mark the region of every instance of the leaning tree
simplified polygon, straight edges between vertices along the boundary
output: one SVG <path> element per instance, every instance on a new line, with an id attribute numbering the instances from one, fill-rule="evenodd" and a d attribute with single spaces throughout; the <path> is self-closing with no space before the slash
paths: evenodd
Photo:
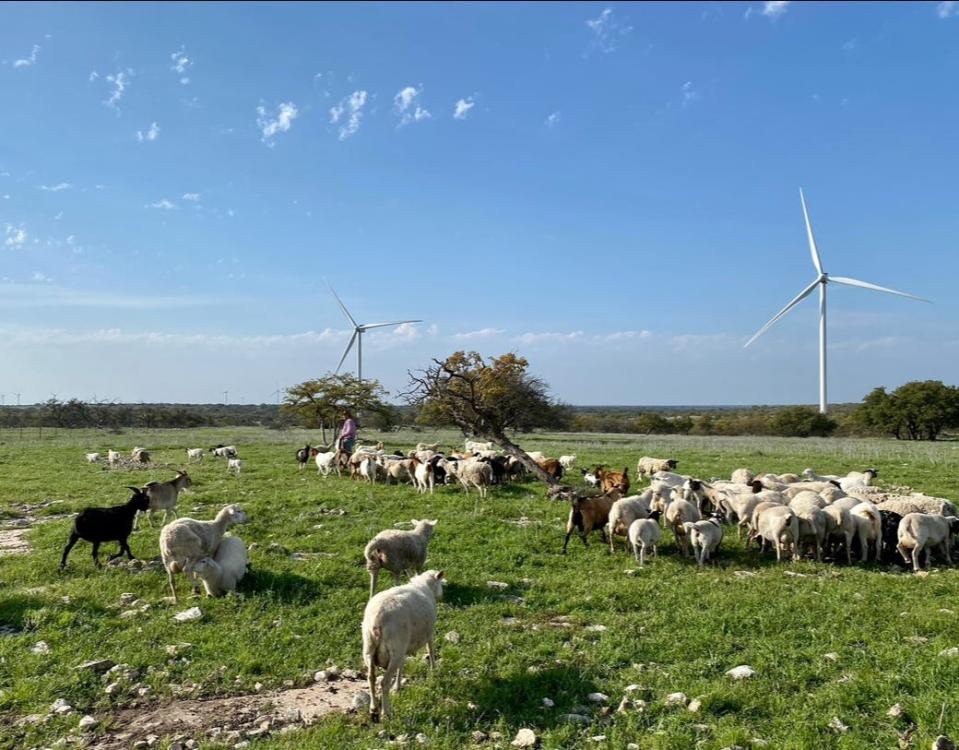
<path id="1" fill-rule="evenodd" d="M 468 434 L 495 442 L 508 454 L 515 457 L 531 472 L 549 485 L 557 484 L 532 458 L 508 437 L 507 431 L 528 432 L 535 428 L 561 427 L 566 417 L 566 409 L 553 400 L 544 381 L 528 372 L 528 361 L 511 352 L 485 361 L 479 353 L 459 351 L 442 360 L 434 359 L 426 369 L 410 373 L 410 389 L 406 395 L 407 401 L 420 410 L 420 421 L 436 424 L 454 424 Z"/>

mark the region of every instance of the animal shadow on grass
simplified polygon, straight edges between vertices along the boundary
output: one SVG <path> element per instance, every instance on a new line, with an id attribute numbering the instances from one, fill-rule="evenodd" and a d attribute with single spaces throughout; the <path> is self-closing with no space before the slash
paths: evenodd
<path id="1" fill-rule="evenodd" d="M 324 586 L 316 581 L 292 572 L 275 572 L 261 568 L 253 568 L 240 583 L 238 588 L 240 592 L 250 595 L 261 593 L 266 593 L 284 604 L 312 602 L 327 592 Z"/>
<path id="2" fill-rule="evenodd" d="M 511 724 L 534 722 L 541 728 L 554 726 L 561 722 L 560 717 L 576 706 L 586 703 L 586 695 L 597 691 L 594 682 L 581 671 L 569 666 L 556 666 L 530 673 L 524 668 L 508 675 L 487 678 L 480 682 L 473 700 L 484 708 L 485 712 L 503 718 Z M 547 712 L 543 712 L 543 700 L 546 696 L 555 701 L 556 709 Z"/>
<path id="3" fill-rule="evenodd" d="M 444 587 L 443 598 L 443 603 L 448 606 L 457 607 L 467 607 L 482 603 L 496 602 L 502 594 L 487 588 L 450 582 Z"/>

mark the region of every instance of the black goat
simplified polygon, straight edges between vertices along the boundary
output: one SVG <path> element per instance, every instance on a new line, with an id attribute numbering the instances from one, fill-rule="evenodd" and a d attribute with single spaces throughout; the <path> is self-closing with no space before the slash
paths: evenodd
<path id="1" fill-rule="evenodd" d="M 150 497 L 142 490 L 135 487 L 127 487 L 135 494 L 123 505 L 104 508 L 95 507 L 83 509 L 75 518 L 69 540 L 64 550 L 59 568 L 61 571 L 65 568 L 67 557 L 73 546 L 81 539 L 91 542 L 93 546 L 92 553 L 96 567 L 101 567 L 98 555 L 100 543 L 114 541 L 119 542 L 120 548 L 118 553 L 109 557 L 109 561 L 118 558 L 125 552 L 131 560 L 134 559 L 127 541 L 132 530 L 136 513 L 149 511 Z"/>

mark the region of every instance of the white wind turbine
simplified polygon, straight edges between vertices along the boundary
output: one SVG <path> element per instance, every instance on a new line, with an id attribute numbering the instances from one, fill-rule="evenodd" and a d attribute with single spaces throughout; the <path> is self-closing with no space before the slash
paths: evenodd
<path id="1" fill-rule="evenodd" d="M 357 379 L 362 381 L 362 336 L 366 331 L 377 328 L 422 322 L 421 320 L 409 320 L 368 324 L 358 324 L 330 284 L 328 283 L 330 290 L 348 321 L 353 327 L 353 333 L 334 373 L 338 373 L 354 344 L 357 344 Z"/>
<path id="2" fill-rule="evenodd" d="M 811 256 L 813 264 L 818 275 L 816 279 L 803 290 L 746 342 L 745 347 L 749 346 L 794 307 L 811 294 L 818 285 L 820 293 L 820 314 L 819 323 L 820 365 L 819 369 L 820 379 L 820 413 L 826 414 L 827 408 L 826 330 L 826 288 L 828 283 L 833 282 L 847 286 L 858 287 L 928 302 L 928 300 L 906 293 L 874 284 L 850 278 L 830 275 L 823 270 L 821 258 L 815 240 L 801 188 L 800 195 Z"/>

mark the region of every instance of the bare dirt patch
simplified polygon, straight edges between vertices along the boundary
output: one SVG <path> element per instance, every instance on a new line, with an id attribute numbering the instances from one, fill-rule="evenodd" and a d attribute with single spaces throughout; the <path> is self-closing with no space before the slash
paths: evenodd
<path id="1" fill-rule="evenodd" d="M 0 557 L 27 554 L 32 550 L 26 536 L 34 525 L 62 519 L 68 517 L 67 514 L 62 514 L 37 517 L 30 514 L 39 510 L 64 501 L 55 500 L 36 505 L 21 505 L 16 509 L 28 515 L 0 522 Z"/>
<path id="2" fill-rule="evenodd" d="M 348 712 L 353 704 L 354 697 L 366 689 L 366 683 L 358 677 L 319 683 L 307 687 L 232 697 L 203 700 L 179 700 L 152 707 L 123 708 L 104 723 L 110 729 L 88 746 L 93 750 L 126 750 L 142 740 L 150 742 L 149 738 L 175 737 L 181 739 L 235 741 L 311 725 L 328 714 Z"/>

